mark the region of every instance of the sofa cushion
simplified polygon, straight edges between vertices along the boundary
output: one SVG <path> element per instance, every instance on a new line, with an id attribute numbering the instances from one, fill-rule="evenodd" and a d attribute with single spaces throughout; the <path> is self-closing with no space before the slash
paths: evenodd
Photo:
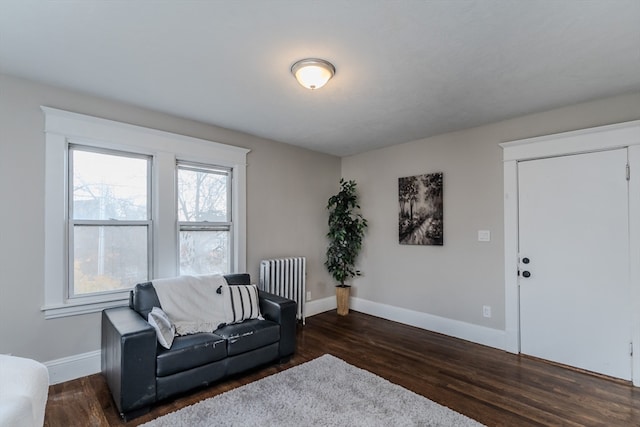
<path id="1" fill-rule="evenodd" d="M 254 319 L 248 320 L 238 324 L 227 325 L 217 329 L 214 334 L 219 335 L 227 340 L 227 352 L 229 356 L 239 354 L 277 342 L 280 338 L 280 327 L 277 323 L 267 320 Z"/>
<path id="2" fill-rule="evenodd" d="M 250 274 L 246 273 L 232 273 L 224 276 L 226 281 L 230 285 L 246 285 L 251 284 L 251 281 Z"/>
<path id="3" fill-rule="evenodd" d="M 161 377 L 187 370 L 213 362 L 227 357 L 227 350 L 224 338 L 217 334 L 211 333 L 199 333 L 194 335 L 180 336 L 176 337 L 171 348 L 167 349 L 158 346 L 156 370 L 157 377 Z"/>
<path id="4" fill-rule="evenodd" d="M 141 315 L 146 320 L 148 320 L 148 314 L 152 311 L 153 307 L 161 307 L 157 294 L 151 282 L 138 283 L 130 293 L 130 297 L 129 306 Z"/>

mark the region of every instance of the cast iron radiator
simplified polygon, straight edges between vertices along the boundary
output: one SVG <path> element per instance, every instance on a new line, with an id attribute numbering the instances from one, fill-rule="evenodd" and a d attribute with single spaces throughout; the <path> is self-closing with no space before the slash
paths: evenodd
<path id="1" fill-rule="evenodd" d="M 305 323 L 305 315 L 304 304 L 306 292 L 306 257 L 291 257 L 278 259 L 262 260 L 260 264 L 260 281 L 259 286 L 261 290 L 294 300 L 297 304 L 297 319 Z"/>

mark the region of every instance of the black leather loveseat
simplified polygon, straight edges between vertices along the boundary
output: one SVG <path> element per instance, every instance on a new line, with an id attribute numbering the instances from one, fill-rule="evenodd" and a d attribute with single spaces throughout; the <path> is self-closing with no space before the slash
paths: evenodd
<path id="1" fill-rule="evenodd" d="M 205 386 L 226 377 L 269 362 L 286 360 L 294 353 L 296 342 L 296 305 L 294 301 L 260 291 L 259 302 L 261 313 L 265 320 L 257 319 L 246 320 L 241 323 L 220 327 L 212 333 L 201 333 L 176 337 L 170 349 L 166 349 L 157 343 L 156 330 L 147 323 L 147 316 L 154 306 L 161 307 L 152 283 L 139 284 L 131 291 L 129 306 L 104 310 L 102 314 L 102 340 L 101 367 L 121 416 L 126 420 L 143 414 L 156 402 L 200 386 Z M 235 274 L 225 276 L 230 286 L 250 284 L 250 274 Z"/>

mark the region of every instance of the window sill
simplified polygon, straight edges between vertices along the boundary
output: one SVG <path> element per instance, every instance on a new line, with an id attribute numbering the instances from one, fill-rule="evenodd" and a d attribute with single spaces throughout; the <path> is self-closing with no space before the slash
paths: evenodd
<path id="1" fill-rule="evenodd" d="M 76 301 L 58 305 L 46 305 L 41 308 L 45 315 L 45 319 L 52 319 L 73 316 L 99 312 L 108 308 L 119 307 L 128 305 L 128 296 L 117 295 L 108 300 L 89 302 Z"/>

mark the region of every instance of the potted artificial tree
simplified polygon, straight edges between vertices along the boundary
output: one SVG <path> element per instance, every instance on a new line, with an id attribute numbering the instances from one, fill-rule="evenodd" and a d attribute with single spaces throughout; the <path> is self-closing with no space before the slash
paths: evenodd
<path id="1" fill-rule="evenodd" d="M 358 211 L 360 209 L 356 192 L 356 182 L 352 180 L 347 181 L 340 179 L 340 191 L 335 195 L 329 198 L 327 206 L 329 213 L 329 231 L 327 235 L 329 242 L 326 254 L 327 258 L 325 265 L 332 276 L 338 283 L 336 287 L 337 311 L 339 315 L 348 315 L 350 286 L 345 283 L 348 279 L 362 275 L 355 267 L 356 260 L 361 248 L 365 230 L 368 223 Z"/>

